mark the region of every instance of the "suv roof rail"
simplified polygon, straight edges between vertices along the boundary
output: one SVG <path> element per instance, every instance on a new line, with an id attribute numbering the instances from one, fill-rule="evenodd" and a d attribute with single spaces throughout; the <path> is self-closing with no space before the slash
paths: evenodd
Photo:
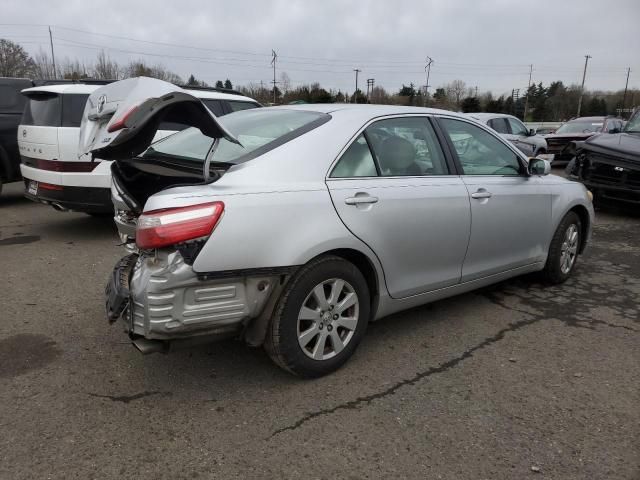
<path id="1" fill-rule="evenodd" d="M 221 88 L 217 87 L 199 86 L 186 85 L 186 84 L 181 85 L 177 84 L 180 88 L 194 90 L 210 91 L 214 91 L 224 93 L 240 95 L 244 95 L 244 94 L 234 89 Z"/>

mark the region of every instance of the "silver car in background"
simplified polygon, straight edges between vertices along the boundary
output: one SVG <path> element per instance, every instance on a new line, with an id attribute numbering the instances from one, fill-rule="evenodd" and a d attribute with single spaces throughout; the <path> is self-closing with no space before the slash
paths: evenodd
<path id="1" fill-rule="evenodd" d="M 512 143 L 528 157 L 535 157 L 539 156 L 546 159 L 546 155 L 548 150 L 546 139 L 541 135 L 536 133 L 534 129 L 527 128 L 524 123 L 514 116 L 506 114 L 492 113 L 471 113 L 467 115 L 487 125 Z"/>
<path id="2" fill-rule="evenodd" d="M 299 376 L 315 377 L 334 371 L 351 356 L 364 335 L 369 322 L 393 313 L 538 270 L 549 283 L 564 282 L 572 272 L 590 237 L 594 209 L 583 185 L 550 175 L 548 161 L 530 160 L 492 130 L 462 115 L 444 111 L 411 107 L 335 104 L 286 106 L 243 111 L 217 119 L 200 101 L 170 84 L 143 77 L 110 84 L 89 96 L 82 124 L 80 151 L 114 160 L 112 193 L 116 209 L 115 220 L 129 253 L 116 266 L 106 288 L 106 313 L 111 322 L 122 319 L 134 344 L 143 352 L 163 351 L 174 345 L 236 336 L 253 346 L 263 345 L 275 363 Z M 149 146 L 160 121 L 189 121 L 192 127 Z"/>

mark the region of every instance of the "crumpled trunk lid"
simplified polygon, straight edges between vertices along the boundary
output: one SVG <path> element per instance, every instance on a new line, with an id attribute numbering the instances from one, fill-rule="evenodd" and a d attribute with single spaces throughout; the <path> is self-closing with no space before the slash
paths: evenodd
<path id="1" fill-rule="evenodd" d="M 88 98 L 80 125 L 79 154 L 91 154 L 95 157 L 106 160 L 121 160 L 134 157 L 146 150 L 152 142 L 161 122 L 174 122 L 196 127 L 204 134 L 212 138 L 224 138 L 235 143 L 240 143 L 218 120 L 216 116 L 197 98 L 171 83 L 145 77 L 135 77 L 106 85 L 94 91 Z"/>

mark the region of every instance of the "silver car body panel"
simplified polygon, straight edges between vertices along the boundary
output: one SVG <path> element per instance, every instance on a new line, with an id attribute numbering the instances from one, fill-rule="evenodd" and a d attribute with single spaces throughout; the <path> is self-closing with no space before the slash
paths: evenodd
<path id="1" fill-rule="evenodd" d="M 408 177 L 328 180 L 331 167 L 366 124 L 384 117 L 417 115 L 450 117 L 470 121 L 467 116 L 438 110 L 409 107 L 362 105 L 298 105 L 279 108 L 315 111 L 331 114 L 331 120 L 248 162 L 232 166 L 216 183 L 168 188 L 148 198 L 144 212 L 216 201 L 225 202 L 224 214 L 191 266 L 184 264 L 179 253 L 162 251 L 137 266 L 131 280 L 135 333 L 162 338 L 207 330 L 208 326 L 240 325 L 261 314 L 272 287 L 256 297 L 255 286 L 260 282 L 273 283 L 278 277 L 249 273 L 233 280 L 201 280 L 220 272 L 301 266 L 324 252 L 351 250 L 364 255 L 375 270 L 378 291 L 373 308 L 375 318 L 543 268 L 554 231 L 567 211 L 579 205 L 593 220 L 593 210 L 584 185 L 553 176 L 477 177 L 452 175 L 437 177 Z M 344 204 L 346 197 L 365 190 L 381 199 L 370 208 Z M 481 187 L 491 191 L 493 197 L 483 200 L 471 199 L 469 195 Z M 502 140 L 525 164 L 528 158 L 511 144 Z M 497 138 L 502 138 L 485 124 L 479 126 Z M 406 202 L 406 212 L 399 205 Z"/>

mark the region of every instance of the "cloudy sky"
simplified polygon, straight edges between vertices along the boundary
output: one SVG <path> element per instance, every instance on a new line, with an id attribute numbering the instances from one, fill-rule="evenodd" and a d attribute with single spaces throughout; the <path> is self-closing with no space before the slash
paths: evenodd
<path id="1" fill-rule="evenodd" d="M 405 84 L 425 85 L 425 56 L 434 58 L 429 84 L 433 88 L 459 78 L 470 86 L 500 94 L 515 88 L 527 88 L 529 64 L 533 64 L 533 81 L 546 83 L 558 79 L 568 84 L 580 83 L 586 54 L 591 55 L 585 86 L 590 89 L 624 89 L 627 67 L 631 67 L 630 86 L 640 88 L 640 0 L 595 1 L 591 0 L 538 0 L 518 1 L 496 0 L 397 0 L 393 1 L 373 0 L 348 1 L 344 0 L 237 0 L 222 2 L 211 0 L 111 0 L 103 2 L 80 0 L 3 0 L 0 21 L 0 36 L 21 43 L 32 54 L 49 47 L 47 26 L 51 24 L 56 58 L 70 57 L 91 62 L 102 48 L 120 62 L 143 57 L 148 63 L 160 63 L 186 78 L 190 73 L 209 83 L 229 77 L 235 85 L 272 81 L 271 50 L 278 52 L 277 73 L 287 72 L 293 85 L 318 81 L 326 88 L 354 91 L 355 68 L 361 69 L 359 86 L 364 89 L 367 77 L 393 91 Z"/>

